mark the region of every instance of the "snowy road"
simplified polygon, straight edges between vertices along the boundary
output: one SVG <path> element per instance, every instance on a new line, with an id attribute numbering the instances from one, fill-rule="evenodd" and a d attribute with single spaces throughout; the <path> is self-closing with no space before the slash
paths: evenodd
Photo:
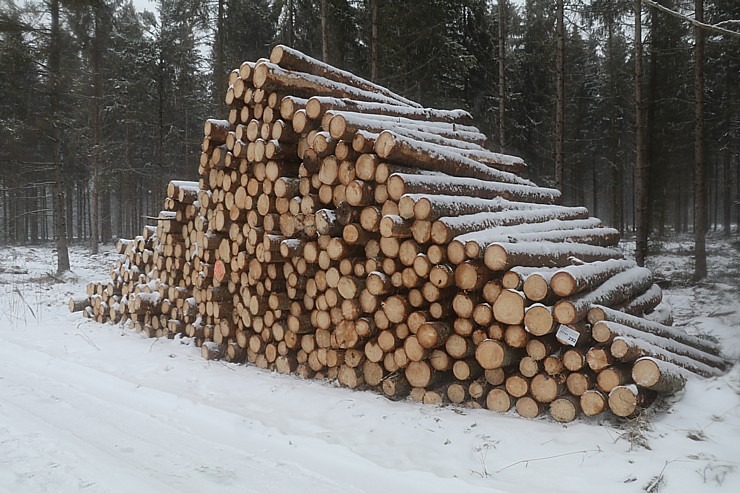
<path id="1" fill-rule="evenodd" d="M 0 346 L 0 424 L 0 489 L 7 492 L 62 491 L 122 492 L 141 491 L 164 492 L 209 491 L 286 492 L 301 485 L 301 491 L 342 492 L 367 491 L 368 484 L 378 491 L 430 491 L 424 485 L 431 479 L 441 481 L 428 472 L 390 473 L 341 446 L 333 446 L 315 438 L 286 434 L 259 421 L 173 393 L 127 379 L 113 371 L 102 370 L 11 342 Z M 455 491 L 456 479 L 442 481 Z M 177 387 L 188 395 L 187 381 Z M 269 410 L 261 409 L 268 416 Z"/>
<path id="2" fill-rule="evenodd" d="M 183 341 L 146 339 L 126 328 L 94 324 L 66 311 L 65 302 L 71 294 L 81 292 L 85 281 L 104 278 L 113 256 L 90 259 L 76 251 L 72 263 L 78 278 L 62 283 L 49 283 L 50 250 L 17 251 L 0 255 L 0 267 L 13 264 L 15 275 L 0 274 L 0 452 L 0 493 L 71 492 L 396 492 L 515 492 L 536 489 L 551 492 L 592 491 L 595 484 L 601 492 L 639 492 L 660 477 L 665 491 L 740 492 L 740 370 L 713 380 L 691 380 L 682 398 L 646 428 L 639 422 L 628 425 L 608 420 L 583 420 L 564 426 L 545 419 L 530 421 L 486 411 L 393 402 L 368 392 L 353 392 L 325 382 L 306 381 L 249 367 L 202 360 L 196 347 Z M 673 292 L 682 307 L 696 297 L 708 306 L 723 305 L 722 313 L 698 319 L 704 329 L 721 331 L 726 343 L 740 353 L 740 308 L 736 288 Z"/>

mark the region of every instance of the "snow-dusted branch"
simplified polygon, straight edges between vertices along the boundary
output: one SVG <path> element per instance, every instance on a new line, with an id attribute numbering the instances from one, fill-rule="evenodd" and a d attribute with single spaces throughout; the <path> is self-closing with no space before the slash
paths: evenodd
<path id="1" fill-rule="evenodd" d="M 692 18 L 679 13 L 659 4 L 653 0 L 641 0 L 643 3 L 669 14 L 680 19 L 688 22 L 699 28 L 715 32 L 721 34 L 740 38 L 740 32 L 729 30 L 719 26 L 718 24 L 714 25 L 704 23 Z M 739 22 L 737 21 L 726 21 L 722 23 L 733 22 Z"/>

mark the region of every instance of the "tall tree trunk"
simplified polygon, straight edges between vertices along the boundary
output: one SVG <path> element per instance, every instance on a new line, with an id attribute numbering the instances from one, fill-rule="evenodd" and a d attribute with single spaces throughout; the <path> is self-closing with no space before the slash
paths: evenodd
<path id="1" fill-rule="evenodd" d="M 647 256 L 648 242 L 649 194 L 649 163 L 645 156 L 644 119 L 644 103 L 642 94 L 643 72 L 643 59 L 642 33 L 641 0 L 635 0 L 635 78 L 634 83 L 635 105 L 635 148 L 636 155 L 635 172 L 636 204 L 636 262 L 643 267 Z"/>
<path id="2" fill-rule="evenodd" d="M 505 17 L 506 5 L 506 0 L 498 0 L 498 53 L 499 57 L 498 64 L 499 92 L 498 90 L 499 108 L 499 119 L 498 123 L 499 129 L 499 149 L 501 153 L 505 153 L 506 145 L 505 113 L 506 103 L 506 25 Z"/>
<path id="3" fill-rule="evenodd" d="M 39 240 L 39 213 L 40 207 L 38 190 L 37 186 L 33 185 L 29 187 L 29 198 L 31 210 L 33 213 L 29 215 L 29 238 L 31 244 L 36 244 Z"/>
<path id="4" fill-rule="evenodd" d="M 98 235 L 100 219 L 99 214 L 99 173 L 101 142 L 101 128 L 100 107 L 102 92 L 102 84 L 100 70 L 101 44 L 102 40 L 100 12 L 101 5 L 97 2 L 93 7 L 94 36 L 92 40 L 92 80 L 93 84 L 92 107 L 93 146 L 91 159 L 92 163 L 91 190 L 90 189 L 91 205 L 90 249 L 92 254 L 98 254 L 99 235 Z"/>
<path id="5" fill-rule="evenodd" d="M 565 123 L 565 97 L 564 74 L 565 53 L 564 40 L 564 0 L 557 0 L 556 11 L 556 85 L 555 138 L 555 180 L 556 188 L 562 192 L 564 191 L 564 145 Z"/>
<path id="6" fill-rule="evenodd" d="M 51 20 L 51 37 L 50 41 L 51 49 L 49 61 L 49 81 L 51 85 L 50 91 L 52 128 L 52 150 L 55 173 L 54 193 L 55 197 L 54 208 L 56 215 L 55 222 L 57 250 L 57 273 L 60 274 L 70 270 L 70 265 L 67 240 L 67 231 L 64 186 L 61 151 L 62 132 L 59 113 L 60 109 L 60 91 L 59 84 L 61 76 L 60 64 L 61 54 L 61 40 L 59 22 L 59 0 L 50 0 Z"/>
<path id="7" fill-rule="evenodd" d="M 706 204 L 705 170 L 704 157 L 704 37 L 702 29 L 698 26 L 694 28 L 695 40 L 695 145 L 694 222 L 695 244 L 695 261 L 694 280 L 699 280 L 706 277 L 707 271 L 705 241 L 707 215 Z M 704 19 L 704 11 L 703 0 L 695 0 L 695 19 L 701 23 Z"/>
<path id="8" fill-rule="evenodd" d="M 225 37 L 226 31 L 224 24 L 225 18 L 225 0 L 218 0 L 217 21 L 214 43 L 214 76 L 213 80 L 214 84 L 213 93 L 214 103 L 214 107 L 219 114 L 223 109 L 223 94 L 226 89 Z"/>
<path id="9" fill-rule="evenodd" d="M 379 0 L 371 0 L 371 77 L 371 81 L 378 83 L 379 54 L 378 19 L 379 17 Z"/>
<path id="10" fill-rule="evenodd" d="M 330 63 L 329 56 L 329 31 L 328 20 L 329 4 L 329 0 L 321 0 L 321 27 L 322 49 L 322 60 L 326 63 Z"/>
<path id="11" fill-rule="evenodd" d="M 288 6 L 288 42 L 289 46 L 294 47 L 295 43 L 295 30 L 294 7 L 294 0 L 288 0 L 287 4 Z"/>
<path id="12" fill-rule="evenodd" d="M 732 188 L 731 155 L 729 145 L 725 147 L 723 154 L 723 234 L 725 238 L 729 238 L 731 234 L 731 228 L 732 202 L 731 198 Z"/>
<path id="13" fill-rule="evenodd" d="M 616 125 L 608 125 L 608 144 L 606 160 L 609 166 L 610 181 L 609 194 L 610 205 L 609 209 L 611 226 L 623 233 L 622 214 L 622 181 L 623 177 L 622 164 L 618 155 L 619 149 L 619 144 Z M 617 80 L 618 76 L 615 68 L 614 41 L 614 20 L 610 14 L 605 20 L 607 29 L 607 74 L 610 100 L 608 104 L 608 113 L 610 121 L 615 121 L 618 117 L 615 107 Z"/>
<path id="14" fill-rule="evenodd" d="M 731 149 L 732 139 L 730 138 L 724 143 L 723 160 L 723 234 L 725 238 L 731 237 L 732 199 L 732 193 L 733 175 L 731 167 L 732 157 Z M 728 56 L 725 62 L 725 91 L 723 109 L 723 126 L 728 137 L 730 135 L 731 121 L 731 107 L 729 103 L 730 99 L 731 83 L 735 76 L 730 68 L 730 58 Z"/>
<path id="15" fill-rule="evenodd" d="M 647 86 L 647 100 L 644 107 L 646 111 L 646 126 L 644 136 L 645 157 L 650 167 L 652 176 L 650 180 L 651 183 L 659 183 L 659 180 L 655 180 L 657 172 L 661 168 L 656 164 L 657 158 L 657 136 L 656 115 L 658 76 L 659 72 L 657 50 L 655 46 L 655 40 L 659 37 L 660 21 L 660 13 L 655 9 L 650 9 L 650 42 L 653 46 L 649 55 L 649 63 L 650 71 Z M 650 191 L 650 204 L 651 210 L 657 209 L 658 220 L 656 221 L 658 238 L 663 238 L 665 233 L 666 202 L 668 197 L 666 187 L 658 187 Z M 648 230 L 654 222 L 648 216 Z"/>

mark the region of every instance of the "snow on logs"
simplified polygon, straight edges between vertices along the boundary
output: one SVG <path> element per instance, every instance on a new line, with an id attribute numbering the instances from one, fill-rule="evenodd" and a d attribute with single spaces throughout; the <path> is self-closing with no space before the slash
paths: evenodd
<path id="1" fill-rule="evenodd" d="M 489 151 L 469 112 L 427 108 L 371 82 L 279 44 L 267 59 L 244 63 L 230 74 L 225 100 L 230 107 L 228 120 L 206 120 L 197 182 L 171 181 L 162 211 L 135 240 L 120 240 L 116 250 L 124 257 L 112 268 L 110 281 L 90 284 L 85 296 L 70 300 L 69 309 L 100 321 L 124 322 L 150 337 L 190 336 L 206 359 L 224 359 L 309 378 L 330 378 L 350 388 L 371 388 L 393 399 L 411 398 L 424 403 L 451 402 L 534 418 L 548 412 L 559 423 L 608 411 L 620 416 L 635 414 L 658 395 L 678 392 L 691 375 L 714 376 L 728 367 L 716 342 L 687 334 L 683 329 L 660 323 L 670 319 L 650 272 L 621 257 L 618 231 L 605 227 L 584 208 L 560 206 L 560 193 L 520 177 L 527 165 L 519 158 Z"/>

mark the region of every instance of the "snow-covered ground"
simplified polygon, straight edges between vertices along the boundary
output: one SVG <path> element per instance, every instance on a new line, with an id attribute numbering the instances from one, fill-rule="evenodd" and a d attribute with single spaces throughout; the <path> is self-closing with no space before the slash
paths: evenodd
<path id="1" fill-rule="evenodd" d="M 148 339 L 120 326 L 98 325 L 66 310 L 70 295 L 83 293 L 87 281 L 106 279 L 115 254 L 87 255 L 80 249 L 72 249 L 73 274 L 59 281 L 50 276 L 55 262 L 50 248 L 2 248 L 0 253 L 0 492 L 16 493 L 35 492 L 381 492 L 545 491 L 549 492 L 740 491 L 740 369 L 737 364 L 728 374 L 711 380 L 692 379 L 683 393 L 665 404 L 662 412 L 629 422 L 608 419 L 580 420 L 564 426 L 545 418 L 530 421 L 489 411 L 391 401 L 372 393 L 349 391 L 327 382 L 307 381 L 243 366 L 202 360 L 198 349 L 182 340 Z M 686 283 L 691 265 L 690 240 L 663 244 L 664 252 L 650 263 L 656 273 L 673 281 L 666 294 L 679 324 L 690 324 L 721 339 L 733 359 L 740 358 L 740 246 L 710 240 L 710 279 L 697 287 Z"/>

